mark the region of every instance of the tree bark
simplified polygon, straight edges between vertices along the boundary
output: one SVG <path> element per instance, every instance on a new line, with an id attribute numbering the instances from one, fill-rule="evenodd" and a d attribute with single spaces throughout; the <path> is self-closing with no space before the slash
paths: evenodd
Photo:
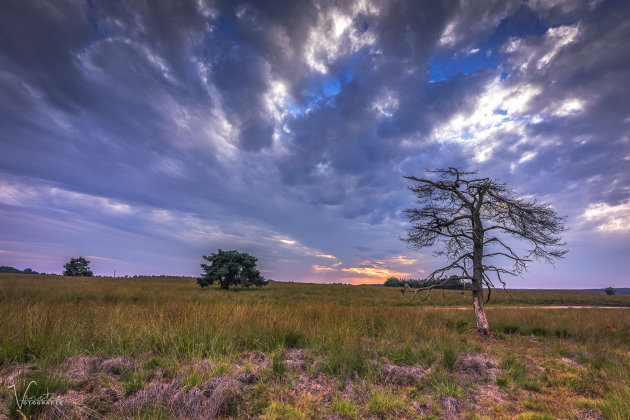
<path id="1" fill-rule="evenodd" d="M 472 286 L 473 304 L 475 315 L 477 328 L 478 332 L 482 333 L 485 335 L 490 335 L 488 322 L 485 314 L 483 300 L 483 291 L 482 284 L 481 280 L 474 279 L 472 282 Z"/>
<path id="2" fill-rule="evenodd" d="M 482 333 L 487 336 L 490 335 L 488 322 L 485 314 L 483 300 L 483 264 L 484 234 L 482 222 L 478 212 L 479 206 L 477 210 L 473 212 L 473 269 L 472 290 L 473 304 L 478 332 Z"/>

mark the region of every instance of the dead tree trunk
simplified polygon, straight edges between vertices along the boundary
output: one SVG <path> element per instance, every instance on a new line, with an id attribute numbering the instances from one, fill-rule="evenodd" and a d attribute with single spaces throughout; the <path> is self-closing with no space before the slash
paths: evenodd
<path id="1" fill-rule="evenodd" d="M 483 268 L 482 264 L 483 246 L 479 247 L 475 244 L 473 255 L 473 265 L 472 292 L 474 312 L 476 321 L 477 330 L 485 335 L 489 335 L 489 327 L 484 308 L 483 295 Z"/>
<path id="2" fill-rule="evenodd" d="M 482 333 L 485 335 L 489 335 L 489 327 L 487 319 L 485 314 L 483 300 L 483 295 L 482 282 L 479 280 L 473 280 L 473 305 L 474 309 L 477 328 L 478 332 Z"/>
<path id="3" fill-rule="evenodd" d="M 484 311 L 483 292 L 483 263 L 484 241 L 484 234 L 483 225 L 480 216 L 480 210 L 483 203 L 483 194 L 480 194 L 477 207 L 473 209 L 472 216 L 473 262 L 472 289 L 473 304 L 477 328 L 478 332 L 489 335 L 489 325 Z"/>

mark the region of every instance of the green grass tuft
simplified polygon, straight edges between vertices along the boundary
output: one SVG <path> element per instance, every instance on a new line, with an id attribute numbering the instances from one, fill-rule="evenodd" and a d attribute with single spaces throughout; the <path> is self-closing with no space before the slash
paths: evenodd
<path id="1" fill-rule="evenodd" d="M 145 374 L 141 371 L 136 372 L 127 370 L 123 372 L 121 376 L 123 384 L 124 390 L 124 395 L 129 396 L 139 390 L 143 388 L 145 381 Z"/>
<path id="2" fill-rule="evenodd" d="M 404 401 L 387 390 L 373 390 L 369 398 L 367 406 L 369 412 L 375 414 L 389 418 L 395 418 L 396 414 L 404 410 L 406 405 Z"/>
<path id="3" fill-rule="evenodd" d="M 333 401 L 332 409 L 332 413 L 340 415 L 346 419 L 356 419 L 360 418 L 358 408 L 355 402 L 347 399 L 343 399 L 336 396 Z"/>
<path id="4" fill-rule="evenodd" d="M 453 370 L 457 357 L 457 352 L 451 343 L 447 343 L 442 350 L 442 355 L 441 362 L 442 366 L 449 370 Z"/>
<path id="5" fill-rule="evenodd" d="M 278 351 L 273 354 L 272 359 L 272 369 L 273 373 L 279 375 L 283 375 L 285 372 L 285 368 L 284 359 L 281 354 L 282 353 Z"/>

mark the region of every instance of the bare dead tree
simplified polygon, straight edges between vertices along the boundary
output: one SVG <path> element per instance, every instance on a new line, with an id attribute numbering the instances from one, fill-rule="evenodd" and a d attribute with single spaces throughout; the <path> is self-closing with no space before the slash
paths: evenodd
<path id="1" fill-rule="evenodd" d="M 559 234 L 565 230 L 565 217 L 559 217 L 550 205 L 520 198 L 504 184 L 488 178 L 477 178 L 475 172 L 467 172 L 456 168 L 428 170 L 433 179 L 426 179 L 409 176 L 404 177 L 414 182 L 409 188 L 416 196 L 418 207 L 403 210 L 411 225 L 404 240 L 414 249 L 434 247 L 434 255 L 443 257 L 448 261 L 445 266 L 432 272 L 423 280 L 427 286 L 413 289 L 406 285 L 405 291 L 413 294 L 406 304 L 411 303 L 421 291 L 427 291 L 419 301 L 427 300 L 433 288 L 442 286 L 454 278 L 471 281 L 473 303 L 478 331 L 488 336 L 489 328 L 484 309 L 483 292 L 484 283 L 488 290 L 486 304 L 489 300 L 496 280 L 506 287 L 503 275 L 521 275 L 527 268 L 527 264 L 535 260 L 553 264 L 557 260 L 562 258 L 568 251 Z M 516 248 L 512 239 L 523 240 L 529 245 L 524 249 Z M 497 260 L 508 261 L 506 265 L 496 265 Z"/>

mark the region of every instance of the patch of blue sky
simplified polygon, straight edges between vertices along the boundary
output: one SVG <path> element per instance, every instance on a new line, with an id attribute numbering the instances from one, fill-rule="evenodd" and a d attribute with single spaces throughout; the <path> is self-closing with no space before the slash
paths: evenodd
<path id="1" fill-rule="evenodd" d="M 345 57 L 339 62 L 340 66 L 339 68 L 344 70 L 339 71 L 339 78 L 343 80 L 345 84 L 347 84 L 355 80 L 355 70 L 361 66 L 365 59 L 369 57 L 372 49 L 366 48 L 355 53 Z"/>
<path id="2" fill-rule="evenodd" d="M 502 58 L 501 48 L 509 40 L 515 38 L 525 38 L 533 36 L 540 36 L 546 33 L 550 26 L 540 16 L 527 6 L 523 5 L 519 9 L 501 22 L 487 39 L 481 44 L 476 46 L 480 52 L 464 55 L 454 50 L 437 53 L 432 59 L 429 78 L 429 82 L 437 82 L 451 79 L 459 74 L 472 74 L 484 68 L 498 68 Z M 500 77 L 501 81 L 505 80 L 510 74 L 502 70 Z M 568 21 L 561 24 L 568 24 L 573 23 Z"/>
<path id="3" fill-rule="evenodd" d="M 317 73 L 312 73 L 309 89 L 303 91 L 302 96 L 305 100 L 303 105 L 299 105 L 291 99 L 288 103 L 288 110 L 294 116 L 301 116 L 311 108 L 319 104 L 331 105 L 335 97 L 340 94 L 344 86 L 351 83 L 355 80 L 355 70 L 369 54 L 369 50 L 365 50 L 349 56 L 342 61 L 338 62 L 336 68 L 331 73 L 324 75 Z"/>
<path id="4" fill-rule="evenodd" d="M 520 119 L 526 122 L 530 123 L 534 123 L 534 124 L 538 123 L 543 120 L 543 118 L 541 114 L 535 114 L 533 115 L 523 115 Z"/>
<path id="5" fill-rule="evenodd" d="M 344 75 L 344 79 L 345 83 L 349 83 L 353 81 L 354 79 L 354 75 L 351 69 L 349 68 L 345 71 Z"/>
<path id="6" fill-rule="evenodd" d="M 342 87 L 340 81 L 335 77 L 333 77 L 323 83 L 321 90 L 322 95 L 327 97 L 334 96 L 338 95 L 341 91 Z"/>
<path id="7" fill-rule="evenodd" d="M 516 12 L 503 20 L 500 23 L 485 43 L 485 47 L 494 51 L 498 51 L 502 45 L 504 45 L 509 38 L 525 38 L 533 36 L 540 36 L 544 34 L 550 26 L 544 22 L 542 18 L 526 5 L 522 5 Z"/>
<path id="8" fill-rule="evenodd" d="M 321 103 L 327 104 L 331 104 L 333 99 L 341 92 L 343 87 L 342 80 L 346 83 L 348 83 L 348 72 L 346 71 L 343 78 L 329 76 L 313 79 L 310 89 L 304 92 L 305 102 L 303 105 L 298 105 L 293 99 L 287 100 L 287 107 L 290 113 L 295 117 L 304 115 L 308 110 Z"/>
<path id="9" fill-rule="evenodd" d="M 214 22 L 214 28 L 222 35 L 229 37 L 234 37 L 236 34 L 236 26 L 237 22 L 235 17 L 220 15 Z"/>
<path id="10" fill-rule="evenodd" d="M 102 14 L 101 13 L 97 6 L 90 3 L 93 10 L 88 11 L 86 15 L 86 19 L 88 23 L 93 30 L 93 35 L 95 39 L 103 39 L 115 36 L 116 32 L 112 26 L 107 24 L 106 20 L 99 19 Z"/>
<path id="11" fill-rule="evenodd" d="M 313 107 L 323 100 L 326 97 L 320 92 L 313 92 L 308 98 L 306 103 L 306 107 L 304 108 L 308 109 Z"/>
<path id="12" fill-rule="evenodd" d="M 301 116 L 305 113 L 306 107 L 301 107 L 296 104 L 293 100 L 294 99 L 289 99 L 287 102 L 287 107 L 289 111 L 292 115 L 296 117 Z"/>
<path id="13" fill-rule="evenodd" d="M 498 62 L 491 56 L 480 53 L 476 53 L 465 56 L 458 56 L 454 54 L 445 55 L 441 54 L 435 55 L 431 61 L 431 66 L 429 78 L 429 82 L 437 82 L 451 79 L 461 73 L 466 74 L 472 74 L 484 68 L 494 69 L 498 67 Z"/>

